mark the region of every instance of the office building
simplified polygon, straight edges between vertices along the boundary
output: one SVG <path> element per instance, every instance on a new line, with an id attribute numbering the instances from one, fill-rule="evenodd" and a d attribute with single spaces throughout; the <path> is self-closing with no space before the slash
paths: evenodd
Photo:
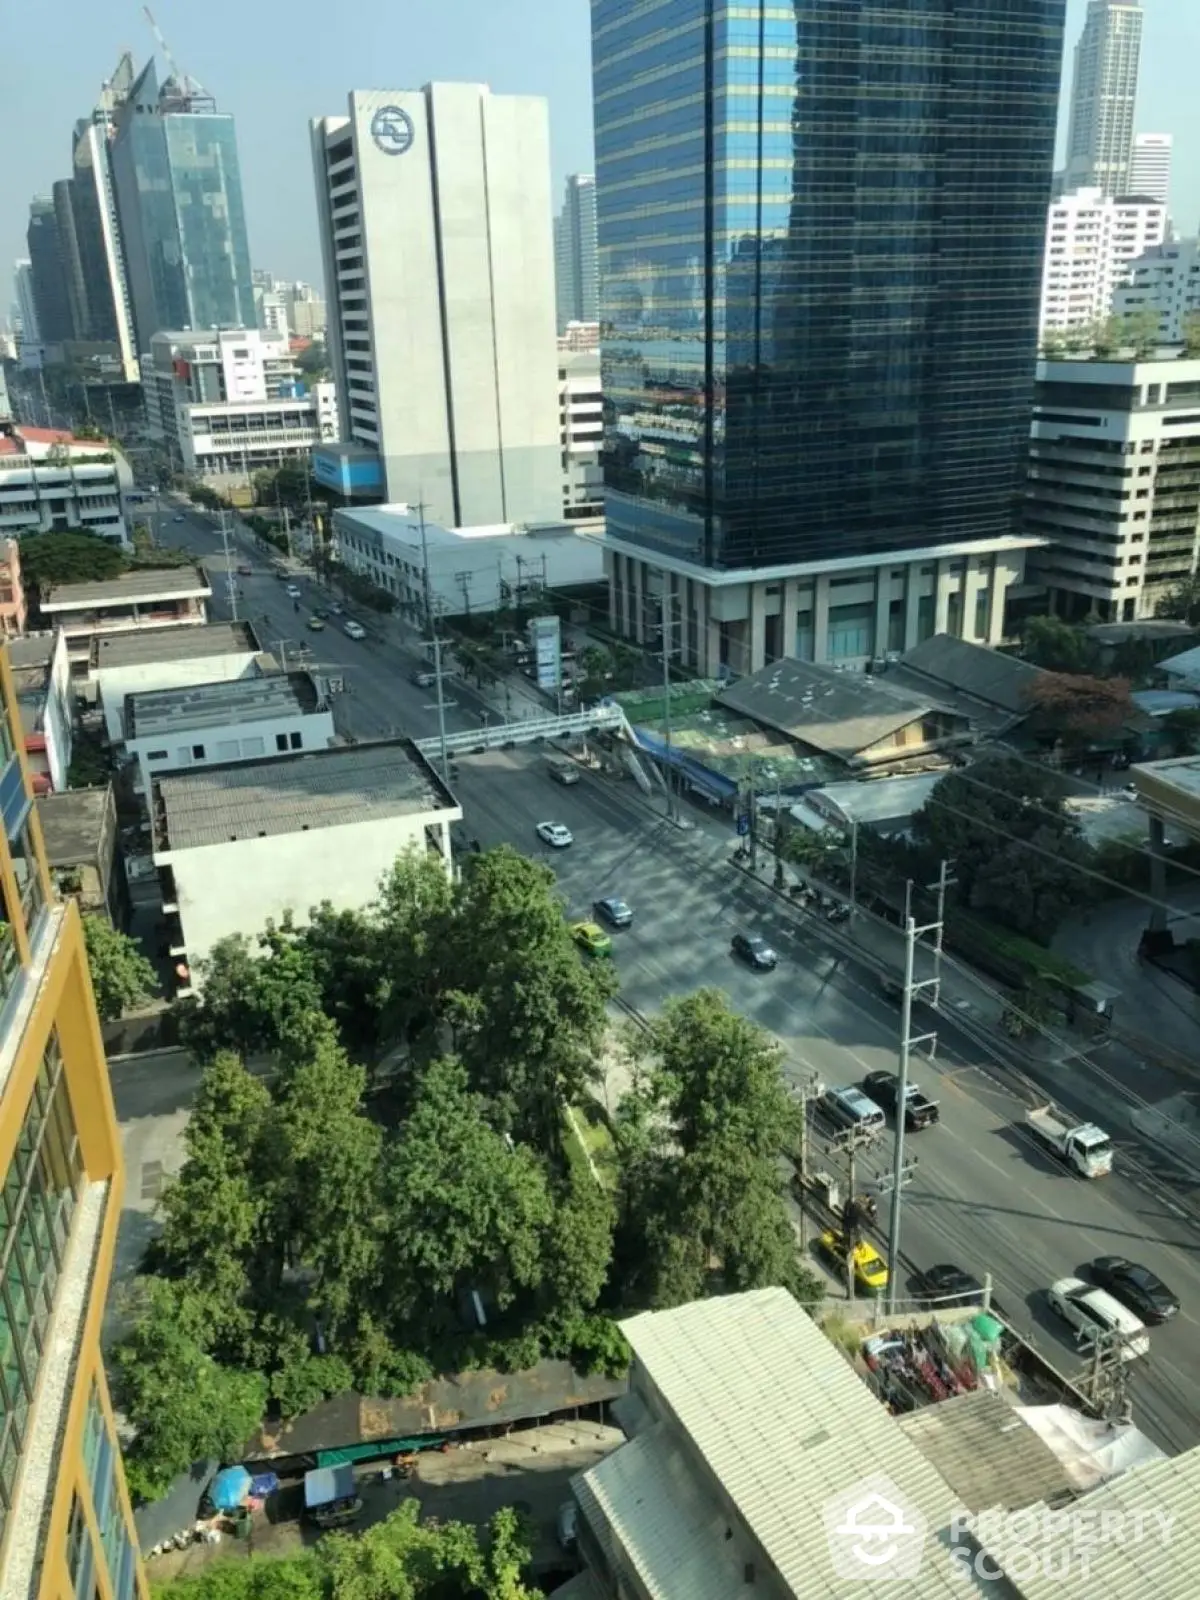
<path id="1" fill-rule="evenodd" d="M 22 535 L 81 528 L 120 545 L 130 544 L 122 497 L 133 487 L 133 474 L 127 459 L 118 449 L 76 438 L 67 431 L 0 423 L 0 536 L 18 537 Z"/>
<path id="2" fill-rule="evenodd" d="M 17 335 L 17 355 L 20 366 L 25 369 L 41 367 L 43 357 L 40 327 L 33 285 L 32 263 L 27 259 L 21 259 L 14 264 L 14 297 L 18 322 Z"/>
<path id="3" fill-rule="evenodd" d="M 50 197 L 37 197 L 31 203 L 27 233 L 32 291 L 41 343 L 45 346 L 65 343 L 74 338 L 75 333 L 66 275 L 63 264 L 64 254 L 55 202 Z"/>
<path id="4" fill-rule="evenodd" d="M 854 663 L 920 642 L 913 629 L 943 627 L 957 593 L 964 637 L 987 643 L 1004 637 L 1004 597 L 1022 577 L 1025 543 L 1015 522 L 1024 474 L 1059 76 L 1061 0 L 993 0 L 949 13 L 941 2 L 910 5 L 900 33 L 875 9 L 809 8 L 748 26 L 735 11 L 716 13 L 705 30 L 668 7 L 596 0 L 592 13 L 605 440 L 605 509 L 614 631 L 656 645 L 664 610 L 670 650 L 699 675 L 752 671 L 784 655 L 808 656 L 822 638 L 830 658 Z"/>
<path id="5" fill-rule="evenodd" d="M 201 568 L 137 569 L 115 579 L 58 584 L 40 598 L 39 609 L 48 624 L 65 631 L 73 672 L 81 677 L 90 673 L 93 643 L 107 635 L 156 630 L 166 627 L 201 627 L 207 622 L 207 604 L 213 591 Z"/>
<path id="6" fill-rule="evenodd" d="M 290 331 L 297 338 L 324 341 L 326 328 L 326 308 L 324 300 L 313 287 L 300 280 L 284 286 L 285 298 Z"/>
<path id="7" fill-rule="evenodd" d="M 1165 238 L 1168 224 L 1165 203 L 1138 198 L 1105 198 L 1099 189 L 1084 189 L 1053 202 L 1049 210 L 1043 273 L 1041 335 L 1091 325 L 1108 317 L 1114 310 L 1114 294 L 1133 263 Z"/>
<path id="8" fill-rule="evenodd" d="M 1029 580 L 1046 587 L 1054 612 L 1071 620 L 1087 617 L 1116 622 L 1154 618 L 1159 600 L 1195 571 L 1200 537 L 1200 359 L 1175 358 L 1131 361 L 1053 360 L 1039 362 L 1029 461 L 1026 527 L 1044 543 L 1029 558 Z"/>
<path id="9" fill-rule="evenodd" d="M 1083 32 L 1075 50 L 1064 176 L 1064 192 L 1082 188 L 1098 188 L 1105 197 L 1130 194 L 1129 171 L 1133 147 L 1135 108 L 1143 18 L 1140 0 L 1089 0 Z"/>
<path id="10" fill-rule="evenodd" d="M 591 175 L 574 175 L 567 178 L 563 205 L 555 220 L 554 231 L 558 327 L 563 334 L 571 322 L 596 322 L 598 315 L 598 251 L 595 177 Z"/>
<path id="11" fill-rule="evenodd" d="M 375 456 L 382 499 L 425 505 L 429 516 L 454 527 L 559 519 L 562 501 L 555 337 L 555 305 L 547 105 L 539 98 L 494 94 L 479 84 L 435 83 L 418 90 L 352 92 L 347 115 L 314 120 L 311 126 L 318 210 L 329 306 L 327 341 L 338 395 L 342 457 L 328 450 L 320 481 L 335 486 Z"/>
<path id="12" fill-rule="evenodd" d="M 1150 198 L 1165 206 L 1168 204 L 1173 150 L 1173 135 L 1159 133 L 1135 134 L 1128 183 L 1128 192 L 1136 196 Z"/>
<path id="13" fill-rule="evenodd" d="M 188 79 L 167 78 L 160 89 L 154 62 L 150 60 L 115 109 L 111 160 L 139 354 L 149 348 L 153 334 L 163 329 L 254 328 L 255 318 L 249 251 L 233 117 L 217 112 L 215 101 Z"/>
<path id="14" fill-rule="evenodd" d="M 603 403 L 600 374 L 600 357 L 598 349 L 564 350 L 560 339 L 559 365 L 560 422 L 563 469 L 563 516 L 570 522 L 601 525 L 603 516 L 603 471 L 601 457 L 603 441 Z"/>
<path id="15" fill-rule="evenodd" d="M 0 1055 L 0 1168 L 5 1175 L 6 1224 L 0 1258 L 0 1593 L 10 1600 L 64 1600 L 70 1596 L 147 1600 L 99 1341 L 121 1210 L 124 1177 L 121 1150 L 78 908 L 55 900 L 19 737 L 20 722 L 7 650 L 0 650 L 0 812 L 5 823 L 0 848 Z"/>
<path id="16" fill-rule="evenodd" d="M 1200 239 L 1193 237 L 1162 242 L 1129 264 L 1114 294 L 1114 311 L 1121 316 L 1154 310 L 1159 318 L 1159 335 L 1164 344 L 1181 343 L 1190 331 L 1193 320 L 1200 316 Z"/>
<path id="17" fill-rule="evenodd" d="M 184 471 L 208 478 L 247 480 L 256 470 L 274 468 L 290 460 L 305 460 L 316 444 L 337 437 L 336 398 L 332 384 L 316 384 L 308 388 L 298 382 L 287 336 L 251 329 L 211 330 L 195 334 L 167 331 L 156 333 L 142 362 L 148 433 L 165 445 L 172 458 Z"/>

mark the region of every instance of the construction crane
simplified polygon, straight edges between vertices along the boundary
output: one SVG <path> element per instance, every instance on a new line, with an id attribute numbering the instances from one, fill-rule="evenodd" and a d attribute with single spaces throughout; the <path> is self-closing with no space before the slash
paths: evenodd
<path id="1" fill-rule="evenodd" d="M 202 109 L 198 102 L 204 102 L 204 109 L 215 109 L 215 100 L 200 83 L 181 71 L 174 57 L 163 33 L 149 7 L 143 5 L 143 13 L 154 34 L 157 44 L 168 66 L 184 109 L 189 110 Z"/>

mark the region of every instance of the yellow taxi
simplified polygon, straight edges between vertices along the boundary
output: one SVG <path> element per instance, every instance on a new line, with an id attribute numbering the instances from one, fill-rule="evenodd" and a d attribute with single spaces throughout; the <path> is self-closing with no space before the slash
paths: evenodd
<path id="1" fill-rule="evenodd" d="M 595 922 L 582 921 L 571 925 L 570 932 L 575 943 L 583 950 L 592 956 L 611 957 L 613 948 L 610 936 Z"/>
<path id="2" fill-rule="evenodd" d="M 860 1240 L 855 1246 L 853 1252 L 854 1275 L 857 1285 L 867 1293 L 876 1294 L 886 1289 L 889 1275 L 886 1263 L 874 1246 L 868 1240 Z M 845 1264 L 845 1245 L 844 1236 L 840 1230 L 830 1229 L 821 1234 L 819 1244 L 824 1253 L 841 1267 Z"/>

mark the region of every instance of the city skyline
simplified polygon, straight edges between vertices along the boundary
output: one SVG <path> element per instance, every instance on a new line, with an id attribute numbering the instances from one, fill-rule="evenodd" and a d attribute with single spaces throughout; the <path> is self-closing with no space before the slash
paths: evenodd
<path id="1" fill-rule="evenodd" d="M 532 0 L 509 0 L 502 6 L 456 0 L 412 21 L 352 2 L 342 13 L 343 29 L 322 38 L 320 49 L 292 51 L 287 73 L 264 74 L 284 20 L 302 36 L 305 5 L 264 6 L 250 11 L 231 0 L 216 0 L 202 15 L 181 6 L 159 5 L 157 14 L 177 59 L 217 95 L 221 109 L 237 119 L 252 261 L 282 276 L 322 285 L 320 251 L 307 138 L 308 118 L 343 100 L 354 84 L 386 79 L 416 86 L 428 80 L 487 81 L 495 93 L 543 94 L 550 101 L 553 190 L 559 195 L 568 173 L 594 171 L 591 129 L 589 16 L 586 4 L 538 8 Z M 139 65 L 149 58 L 154 43 L 135 5 L 119 16 L 69 0 L 59 13 L 54 74 L 45 73 L 32 53 L 21 56 L 32 35 L 9 40 L 14 61 L 6 107 L 22 138 L 11 141 L 0 207 L 0 268 L 5 284 L 0 313 L 8 315 L 13 264 L 27 253 L 24 238 L 30 200 L 70 173 L 71 131 L 122 47 L 130 46 Z M 1200 50 L 1200 8 L 1186 0 L 1147 2 L 1137 128 L 1169 131 L 1176 137 L 1171 206 L 1180 232 L 1194 233 L 1200 216 L 1200 117 L 1191 88 L 1189 64 Z M 1086 0 L 1068 0 L 1059 146 L 1061 162 L 1073 52 L 1086 16 Z M 217 41 L 236 38 L 239 48 L 225 56 Z"/>

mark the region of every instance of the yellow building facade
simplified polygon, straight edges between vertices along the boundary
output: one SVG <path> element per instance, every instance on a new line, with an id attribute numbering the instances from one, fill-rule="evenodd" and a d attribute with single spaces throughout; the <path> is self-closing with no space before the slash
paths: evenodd
<path id="1" fill-rule="evenodd" d="M 120 1142 L 78 910 L 54 899 L 18 729 L 20 724 L 6 649 L 0 649 L 0 1128 L 0 1597 L 5 1600 L 144 1600 L 147 1594 L 100 1352 L 100 1335 L 122 1204 L 123 1176 Z"/>

